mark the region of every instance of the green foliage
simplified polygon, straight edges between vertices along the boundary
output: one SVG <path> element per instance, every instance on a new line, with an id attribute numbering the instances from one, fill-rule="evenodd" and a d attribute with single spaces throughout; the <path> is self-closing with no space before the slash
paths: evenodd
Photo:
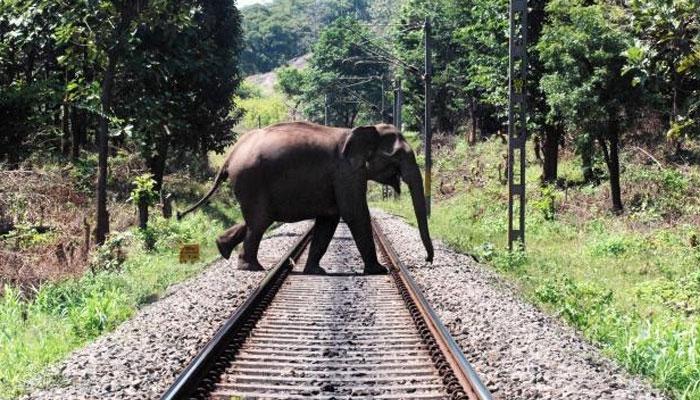
<path id="1" fill-rule="evenodd" d="M 491 133 L 500 128 L 499 122 L 506 113 L 507 87 L 503 83 L 507 81 L 508 53 L 507 45 L 508 17 L 508 1 L 481 0 L 470 2 L 443 0 L 428 2 L 417 0 L 407 0 L 394 18 L 398 25 L 392 30 L 395 41 L 394 54 L 405 63 L 400 68 L 400 75 L 405 78 L 404 88 L 406 93 L 407 121 L 409 128 L 418 128 L 423 107 L 423 86 L 422 77 L 424 53 L 424 34 L 421 28 L 427 16 L 430 20 L 432 29 L 431 40 L 433 51 L 433 79 L 434 101 L 433 108 L 436 130 L 453 133 L 470 118 L 475 117 L 483 121 L 482 128 L 487 129 L 486 122 L 495 126 L 487 128 Z M 406 66 L 413 66 L 416 70 Z"/>
<path id="2" fill-rule="evenodd" d="M 173 149 L 222 149 L 232 138 L 230 130 L 240 114 L 230 101 L 239 81 L 237 64 L 241 45 L 240 17 L 233 3 L 225 0 L 190 0 L 182 2 L 123 2 L 110 0 L 66 2 L 42 1 L 3 1 L 0 6 L 0 108 L 8 135 L 0 138 L 0 159 L 15 164 L 35 149 L 35 142 L 65 154 L 70 141 L 76 147 L 87 145 L 88 129 L 94 129 L 97 117 L 107 117 L 111 125 L 110 137 L 122 144 L 127 142 L 142 152 L 160 183 L 160 168 L 154 167 Z M 114 81 L 110 110 L 102 110 L 102 91 L 105 81 Z"/>
<path id="3" fill-rule="evenodd" d="M 290 68 L 281 69 L 280 90 L 297 105 L 302 105 L 305 117 L 314 121 L 323 122 L 327 106 L 329 125 L 349 127 L 365 123 L 375 123 L 384 119 L 381 110 L 382 86 L 381 81 L 388 73 L 388 68 L 385 62 L 372 55 L 362 43 L 373 41 L 373 33 L 355 18 L 345 17 L 337 19 L 321 31 L 318 41 L 314 46 L 309 65 L 304 71 L 295 71 Z"/>
<path id="4" fill-rule="evenodd" d="M 93 188 L 98 164 L 97 154 L 90 154 L 85 157 L 78 158 L 71 164 L 71 168 L 69 169 L 69 173 L 77 189 L 86 193 L 90 193 Z"/>
<path id="5" fill-rule="evenodd" d="M 41 233 L 32 224 L 20 223 L 16 223 L 13 230 L 6 234 L 0 235 L 0 240 L 14 243 L 15 247 L 24 248 L 28 248 L 49 245 L 55 238 L 55 233 L 50 231 Z"/>
<path id="6" fill-rule="evenodd" d="M 92 254 L 92 259 L 90 262 L 90 267 L 93 273 L 99 271 L 115 271 L 119 269 L 126 259 L 126 255 L 124 249 L 124 245 L 130 233 L 121 233 L 112 235 L 100 246 Z"/>
<path id="7" fill-rule="evenodd" d="M 555 220 L 557 208 L 556 203 L 558 196 L 556 189 L 553 185 L 548 185 L 541 188 L 541 194 L 539 198 L 534 200 L 530 203 L 533 208 L 541 212 L 544 219 L 547 220 Z"/>
<path id="8" fill-rule="evenodd" d="M 620 256 L 629 251 L 633 251 L 638 244 L 634 239 L 624 236 L 611 236 L 605 235 L 605 237 L 595 243 L 592 250 L 593 253 L 600 256 L 608 256 L 615 257 Z"/>
<path id="9" fill-rule="evenodd" d="M 551 109 L 549 117 L 552 120 L 561 120 L 571 131 L 598 134 L 607 132 L 607 125 L 610 120 L 617 120 L 634 102 L 634 97 L 638 95 L 629 76 L 621 74 L 626 61 L 622 54 L 632 46 L 631 36 L 620 27 L 623 20 L 623 9 L 604 3 L 595 3 L 591 5 L 579 0 L 556 0 L 547 5 L 551 23 L 544 27 L 537 49 L 547 71 L 542 78 L 541 85 Z M 561 40 L 564 36 L 569 40 Z"/>
<path id="10" fill-rule="evenodd" d="M 130 194 L 129 201 L 135 204 L 139 204 L 142 203 L 148 206 L 154 205 L 159 199 L 159 195 L 155 190 L 156 181 L 153 178 L 152 174 L 148 173 L 135 177 L 133 184 L 134 187 Z"/>
<path id="11" fill-rule="evenodd" d="M 236 96 L 240 99 L 258 98 L 263 96 L 262 90 L 259 86 L 244 80 L 239 86 L 236 92 Z"/>
<path id="12" fill-rule="evenodd" d="M 271 96 L 259 97 L 254 97 L 238 100 L 239 107 L 244 111 L 244 116 L 240 124 L 243 129 L 254 129 L 260 126 L 263 127 L 276 123 L 288 120 L 288 108 L 282 96 L 276 94 Z"/>
<path id="13" fill-rule="evenodd" d="M 543 303 L 554 307 L 557 312 L 579 329 L 585 329 L 591 326 L 593 320 L 603 314 L 610 312 L 608 308 L 612 302 L 613 298 L 612 291 L 587 283 L 579 283 L 575 282 L 569 278 L 561 279 L 548 279 L 536 289 L 534 293 L 536 298 Z"/>
<path id="14" fill-rule="evenodd" d="M 521 244 L 517 242 L 513 251 L 502 251 L 496 252 L 495 257 L 492 258 L 493 265 L 499 269 L 504 270 L 514 270 L 519 268 L 526 264 L 527 260 L 527 256 Z"/>
<path id="15" fill-rule="evenodd" d="M 668 139 L 678 142 L 700 135 L 700 111 L 697 107 L 697 101 L 700 88 L 700 3 L 692 0 L 636 0 L 629 2 L 628 7 L 635 36 L 638 44 L 627 52 L 628 64 L 626 70 L 642 77 L 638 82 L 647 86 L 655 97 L 654 106 L 668 116 L 669 129 L 667 133 Z"/>
<path id="16" fill-rule="evenodd" d="M 292 67 L 282 67 L 277 70 L 277 85 L 276 89 L 287 96 L 288 98 L 293 99 L 303 96 L 306 83 L 309 78 L 307 77 L 308 73 L 307 69 L 302 70 Z"/>

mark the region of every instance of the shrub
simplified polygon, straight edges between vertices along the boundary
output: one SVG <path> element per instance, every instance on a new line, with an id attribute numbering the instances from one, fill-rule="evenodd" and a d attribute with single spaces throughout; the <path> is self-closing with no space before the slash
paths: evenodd
<path id="1" fill-rule="evenodd" d="M 548 185 L 541 188 L 540 193 L 540 197 L 531 201 L 532 207 L 540 212 L 545 220 L 554 220 L 556 216 L 556 203 L 557 195 L 556 188 L 552 185 Z"/>
<path id="2" fill-rule="evenodd" d="M 90 262 L 90 268 L 93 273 L 101 271 L 117 271 L 126 259 L 126 254 L 124 250 L 124 246 L 127 241 L 132 238 L 132 234 L 129 231 L 110 235 L 103 245 L 99 246 L 92 254 L 92 258 Z"/>

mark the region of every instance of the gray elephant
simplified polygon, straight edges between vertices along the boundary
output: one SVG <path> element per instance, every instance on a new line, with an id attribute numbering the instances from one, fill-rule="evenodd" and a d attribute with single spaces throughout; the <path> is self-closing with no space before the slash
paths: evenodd
<path id="1" fill-rule="evenodd" d="M 386 272 L 377 259 L 366 197 L 367 183 L 369 179 L 392 186 L 398 192 L 401 178 L 409 187 L 422 241 L 427 253 L 427 261 L 433 260 L 433 247 L 429 234 L 422 180 L 413 151 L 395 126 L 384 124 L 357 127 L 352 129 L 328 127 L 306 122 L 293 122 L 274 125 L 247 133 L 236 143 L 223 164 L 210 191 L 195 205 L 178 215 L 178 219 L 200 206 L 212 195 L 225 180 L 229 180 L 240 205 L 244 221 L 228 229 L 216 241 L 221 255 L 228 259 L 235 246 L 243 240 L 243 248 L 239 255 L 238 268 L 248 270 L 263 270 L 257 259 L 258 248 L 264 232 L 274 222 L 295 222 L 307 219 L 316 219 L 304 273 L 325 273 L 319 263 L 329 244 L 341 217 L 347 223 L 364 262 L 364 272 L 370 274 Z"/>

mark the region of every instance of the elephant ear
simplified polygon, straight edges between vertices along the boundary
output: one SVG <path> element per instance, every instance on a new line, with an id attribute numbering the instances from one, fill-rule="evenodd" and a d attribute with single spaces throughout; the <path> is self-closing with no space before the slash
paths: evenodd
<path id="1" fill-rule="evenodd" d="M 405 142 L 399 130 L 392 125 L 388 124 L 380 124 L 376 126 L 380 137 L 378 146 L 377 147 L 377 151 L 383 155 L 389 157 L 393 157 L 398 152 L 405 149 L 404 144 Z"/>
<path id="2" fill-rule="evenodd" d="M 377 129 L 373 126 L 361 126 L 353 129 L 346 139 L 341 150 L 344 159 L 348 159 L 353 169 L 357 169 L 363 166 L 376 150 L 380 139 Z"/>

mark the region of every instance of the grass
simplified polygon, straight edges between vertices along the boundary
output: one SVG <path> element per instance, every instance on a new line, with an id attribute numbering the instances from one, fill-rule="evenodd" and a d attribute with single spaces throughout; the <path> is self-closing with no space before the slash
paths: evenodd
<path id="1" fill-rule="evenodd" d="M 454 192 L 446 196 L 438 195 L 430 222 L 431 233 L 455 249 L 473 254 L 520 287 L 524 296 L 575 327 L 631 372 L 647 376 L 652 383 L 677 399 L 700 399 L 700 249 L 697 245 L 698 225 L 696 221 L 699 201 L 694 188 L 700 184 L 700 171 L 695 167 L 678 170 L 661 170 L 637 163 L 630 154 L 624 154 L 623 195 L 628 207 L 625 215 L 617 216 L 608 212 L 608 185 L 582 185 L 577 158 L 570 154 L 562 160 L 561 175 L 570 182 L 569 188 L 553 187 L 539 188 L 540 165 L 531 159 L 527 170 L 528 200 L 525 251 L 505 251 L 506 221 L 506 187 L 499 183 L 497 166 L 505 147 L 497 141 L 489 141 L 470 148 L 461 142 L 437 155 L 435 186 L 433 193 L 439 193 L 439 181 L 456 182 Z M 415 222 L 408 195 L 397 201 L 382 201 L 375 195 L 374 205 Z"/>
<path id="2" fill-rule="evenodd" d="M 28 380 L 38 376 L 40 381 L 52 381 L 53 377 L 42 375 L 47 366 L 62 359 L 71 351 L 112 330 L 135 313 L 140 307 L 157 299 L 169 286 L 192 276 L 203 269 L 217 254 L 211 238 L 220 232 L 223 224 L 200 211 L 179 222 L 158 217 L 152 220 L 147 232 L 131 230 L 111 236 L 106 245 L 97 252 L 92 262 L 92 271 L 82 276 L 45 284 L 36 289 L 31 299 L 25 300 L 17 288 L 6 286 L 0 300 L 0 398 L 13 398 L 22 394 Z M 178 264 L 177 247 L 184 242 L 202 244 L 202 261 L 190 264 Z M 156 238 L 155 250 L 144 251 L 144 239 L 147 234 Z M 217 211 L 233 218 L 237 212 L 229 209 Z"/>

